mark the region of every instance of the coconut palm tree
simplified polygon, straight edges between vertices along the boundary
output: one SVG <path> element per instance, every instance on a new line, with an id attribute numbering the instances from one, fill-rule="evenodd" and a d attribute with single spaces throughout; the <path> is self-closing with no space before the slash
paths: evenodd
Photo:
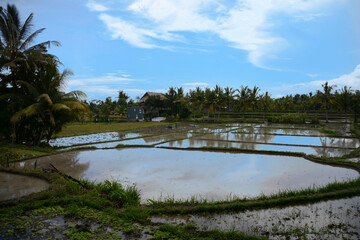
<path id="1" fill-rule="evenodd" d="M 224 95 L 226 103 L 227 111 L 230 111 L 230 107 L 232 104 L 233 103 L 235 90 L 234 89 L 229 87 L 225 87 L 224 90 Z"/>
<path id="2" fill-rule="evenodd" d="M 6 9 L 1 9 L 0 14 L 0 74 L 1 79 L 0 88 L 4 90 L 10 84 L 13 90 L 19 88 L 17 81 L 19 78 L 18 74 L 21 70 L 23 72 L 29 69 L 35 68 L 40 64 L 46 62 L 50 59 L 53 60 L 57 58 L 47 53 L 47 48 L 53 45 L 61 45 L 56 41 L 47 41 L 31 46 L 34 40 L 39 34 L 45 30 L 44 28 L 31 32 L 33 13 L 31 13 L 23 24 L 21 24 L 19 13 L 15 5 L 8 4 Z"/>
<path id="3" fill-rule="evenodd" d="M 235 90 L 239 93 L 237 95 L 236 93 L 237 103 L 237 107 L 241 112 L 242 110 L 243 121 L 244 119 L 244 112 L 248 110 L 249 96 L 249 90 L 248 86 L 241 86 L 240 89 L 241 90 L 237 89 Z"/>
<path id="4" fill-rule="evenodd" d="M 252 112 L 251 119 L 253 119 L 253 113 L 255 110 L 255 109 L 257 106 L 259 98 L 259 91 L 260 91 L 259 87 L 255 86 L 254 87 L 253 89 L 249 91 L 249 105 Z"/>
<path id="5" fill-rule="evenodd" d="M 333 103 L 334 102 L 333 99 L 334 98 L 331 92 L 337 86 L 335 85 L 328 85 L 328 82 L 325 82 L 325 84 L 322 84 L 323 89 L 323 93 L 319 90 L 317 91 L 318 99 L 321 103 L 322 104 L 322 108 L 325 109 L 326 119 L 326 123 L 328 123 L 328 111 L 330 107 Z"/>
<path id="6" fill-rule="evenodd" d="M 353 91 L 351 88 L 352 87 L 344 86 L 340 91 L 338 94 L 338 101 L 343 111 L 344 109 L 345 113 L 347 113 L 349 109 L 351 102 L 352 95 Z"/>
<path id="7" fill-rule="evenodd" d="M 267 91 L 266 93 L 260 96 L 260 104 L 263 109 L 264 112 L 263 117 L 263 121 L 265 121 L 267 113 L 271 108 L 273 103 L 273 102 L 269 94 L 268 93 Z"/>
<path id="8" fill-rule="evenodd" d="M 13 132 L 16 142 L 25 142 L 33 144 L 39 144 L 44 137 L 48 142 L 53 134 L 60 131 L 65 123 L 75 118 L 80 113 L 87 111 L 87 104 L 86 104 L 80 100 L 87 95 L 80 91 L 74 91 L 67 93 L 61 91 L 67 77 L 72 74 L 70 71 L 66 70 L 61 74 L 58 70 L 56 64 L 49 64 L 42 67 L 39 71 L 37 84 L 33 85 L 25 81 L 17 81 L 18 86 L 23 86 L 28 90 L 28 94 L 16 94 L 18 93 L 9 94 L 5 97 L 16 99 L 13 101 L 21 101 L 23 107 L 11 117 L 11 121 L 14 127 L 14 132 Z"/>
<path id="9" fill-rule="evenodd" d="M 208 118 L 211 111 L 212 112 L 214 113 L 214 122 L 215 120 L 215 115 L 214 110 L 215 112 L 215 107 L 217 99 L 216 100 L 216 95 L 215 91 L 211 90 L 210 88 L 206 88 L 204 94 L 205 92 L 205 104 L 207 108 L 208 114 Z"/>

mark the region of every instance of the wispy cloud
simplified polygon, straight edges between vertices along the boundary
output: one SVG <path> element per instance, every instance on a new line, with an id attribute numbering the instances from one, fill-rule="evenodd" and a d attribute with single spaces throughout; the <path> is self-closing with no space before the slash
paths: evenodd
<path id="1" fill-rule="evenodd" d="M 190 86 L 208 86 L 209 84 L 208 83 L 200 82 L 196 82 L 192 83 L 185 83 L 181 85 Z"/>
<path id="2" fill-rule="evenodd" d="M 97 3 L 94 1 L 88 1 L 86 5 L 91 11 L 103 12 L 108 10 L 108 8 L 101 4 Z"/>
<path id="3" fill-rule="evenodd" d="M 105 76 L 89 78 L 74 79 L 68 80 L 67 86 L 78 86 L 106 84 L 118 84 L 116 83 L 126 84 L 130 82 L 140 81 L 142 80 L 138 80 L 124 77 L 120 77 L 113 75 L 113 73 L 109 74 L 106 74 Z"/>
<path id="4" fill-rule="evenodd" d="M 316 80 L 307 82 L 288 85 L 284 85 L 280 87 L 273 88 L 273 90 L 284 91 L 289 91 L 286 93 L 290 93 L 288 92 L 296 89 L 297 93 L 302 92 L 307 92 L 321 89 L 322 85 L 326 82 L 328 82 L 330 86 L 331 85 L 335 85 L 338 87 L 336 88 L 341 88 L 345 86 L 349 86 L 353 89 L 360 89 L 360 64 L 355 67 L 354 71 L 348 74 L 344 74 L 337 78 L 325 80 Z"/>
<path id="5" fill-rule="evenodd" d="M 291 43 L 272 32 L 277 23 L 273 19 L 274 14 L 291 18 L 297 21 L 309 21 L 324 15 L 320 11 L 321 7 L 335 0 L 314 0 L 310 1 L 298 0 L 238 0 L 233 2 L 218 0 L 179 0 L 175 1 L 169 0 L 134 0 L 129 4 L 125 6 L 126 14 L 111 15 L 103 13 L 98 17 L 106 26 L 113 39 L 122 39 L 134 46 L 142 48 L 162 48 L 170 50 L 175 49 L 167 45 L 172 42 L 181 42 L 185 44 L 192 41 L 185 33 L 213 34 L 226 41 L 230 47 L 246 51 L 248 55 L 248 61 L 258 67 L 269 68 L 266 64 L 266 60 L 273 58 Z"/>

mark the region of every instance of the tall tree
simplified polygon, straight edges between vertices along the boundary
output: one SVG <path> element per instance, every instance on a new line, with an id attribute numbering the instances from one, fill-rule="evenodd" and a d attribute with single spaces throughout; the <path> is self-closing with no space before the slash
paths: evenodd
<path id="1" fill-rule="evenodd" d="M 322 108 L 325 109 L 326 119 L 326 123 L 328 123 L 328 111 L 333 103 L 333 99 L 334 97 L 331 92 L 333 92 L 332 91 L 336 85 L 331 85 L 329 86 L 328 82 L 325 82 L 325 84 L 322 84 L 323 89 L 322 93 L 320 90 L 317 91 L 318 99 L 321 103 L 322 104 Z"/>
<path id="2" fill-rule="evenodd" d="M 342 109 L 346 113 L 348 112 L 351 104 L 351 100 L 352 96 L 351 97 L 353 90 L 352 91 L 351 87 L 343 86 L 345 87 L 341 88 L 339 93 L 338 94 L 338 101 Z"/>
<path id="3" fill-rule="evenodd" d="M 240 89 L 241 90 L 237 89 L 235 90 L 239 93 L 236 95 L 237 101 L 237 110 L 238 108 L 241 112 L 242 110 L 243 121 L 245 117 L 244 115 L 245 113 L 248 109 L 249 98 L 249 94 L 250 88 L 249 90 L 248 86 L 241 86 Z"/>
<path id="4" fill-rule="evenodd" d="M 20 87 L 17 82 L 18 78 L 18 74 L 21 70 L 22 72 L 36 68 L 37 65 L 48 61 L 49 59 L 53 60 L 57 58 L 47 53 L 47 49 L 52 44 L 57 46 L 60 45 L 58 41 L 47 41 L 31 46 L 34 40 L 39 34 L 45 30 L 44 28 L 31 32 L 33 13 L 31 13 L 22 25 L 17 8 L 13 5 L 8 4 L 6 9 L 1 9 L 0 16 L 0 65 L 1 79 L 0 88 L 4 90 L 7 88 L 9 83 L 12 87 L 12 91 Z"/>
<path id="5" fill-rule="evenodd" d="M 252 112 L 251 119 L 253 119 L 253 114 L 258 103 L 259 97 L 260 88 L 256 86 L 255 85 L 253 89 L 249 91 L 249 105 Z"/>

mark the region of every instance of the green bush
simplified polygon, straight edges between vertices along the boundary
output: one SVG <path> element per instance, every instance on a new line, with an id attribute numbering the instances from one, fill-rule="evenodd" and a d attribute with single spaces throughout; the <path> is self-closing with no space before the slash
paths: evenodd
<path id="1" fill-rule="evenodd" d="M 268 120 L 269 123 L 289 123 L 296 124 L 305 123 L 306 121 L 306 114 L 304 113 L 292 113 L 294 114 L 288 113 L 290 114 L 286 114 L 278 116 L 269 116 L 267 120 Z"/>
<path id="2" fill-rule="evenodd" d="M 96 185 L 96 189 L 101 193 L 106 194 L 110 200 L 116 202 L 118 206 L 122 207 L 125 206 L 138 206 L 140 203 L 140 193 L 138 189 L 137 189 L 135 185 L 123 187 L 121 184 L 115 181 L 110 181 L 106 180 L 104 183 L 100 183 Z"/>

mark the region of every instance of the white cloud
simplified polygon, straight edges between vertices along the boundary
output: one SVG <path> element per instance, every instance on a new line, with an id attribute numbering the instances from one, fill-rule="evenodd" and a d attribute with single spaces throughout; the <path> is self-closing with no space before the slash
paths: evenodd
<path id="1" fill-rule="evenodd" d="M 329 80 L 327 82 L 331 85 L 337 85 L 338 87 L 349 86 L 353 88 L 354 89 L 360 89 L 360 64 L 355 67 L 354 71 L 349 74 L 345 74 L 337 78 Z M 327 81 L 320 80 L 321 81 L 313 81 L 312 80 L 311 85 L 320 86 L 326 82 Z"/>
<path id="2" fill-rule="evenodd" d="M 97 3 L 94 1 L 88 1 L 86 5 L 91 11 L 103 12 L 108 10 L 109 9 L 101 4 Z"/>
<path id="3" fill-rule="evenodd" d="M 335 85 L 338 87 L 336 88 L 341 88 L 345 86 L 349 86 L 353 89 L 360 89 L 360 64 L 355 67 L 354 71 L 348 74 L 344 74 L 337 78 L 332 79 L 328 80 L 317 80 L 304 83 L 301 83 L 289 85 L 284 85 L 280 87 L 274 88 L 273 89 L 273 90 L 284 91 L 289 91 L 286 93 L 290 93 L 288 92 L 296 89 L 297 93 L 302 92 L 307 92 L 316 90 L 320 90 L 325 82 L 328 82 L 329 85 Z"/>
<path id="4" fill-rule="evenodd" d="M 123 39 L 134 46 L 142 48 L 164 48 L 173 51 L 172 47 L 164 46 L 164 42 L 180 41 L 186 43 L 190 40 L 183 34 L 188 33 L 211 33 L 226 41 L 230 47 L 246 51 L 248 55 L 248 61 L 257 66 L 266 68 L 266 60 L 276 57 L 276 55 L 290 44 L 287 40 L 273 33 L 272 29 L 276 24 L 272 19 L 275 14 L 292 18 L 297 21 L 309 21 L 321 16 L 321 12 L 315 11 L 335 0 L 314 0 L 310 1 L 298 0 L 238 0 L 233 2 L 218 0 L 133 0 L 125 9 L 129 15 L 115 16 L 103 13 L 99 16 L 106 26 L 113 39 Z"/>
<path id="5" fill-rule="evenodd" d="M 132 78 L 121 77 L 117 77 L 111 73 L 109 74 L 104 75 L 106 76 L 90 78 L 74 79 L 68 80 L 67 86 L 82 86 L 89 85 L 108 84 L 120 83 L 125 84 L 130 82 L 139 81 L 141 80 L 130 79 Z"/>
<path id="6" fill-rule="evenodd" d="M 185 83 L 182 85 L 189 86 L 208 86 L 209 84 L 208 83 L 200 82 L 196 82 L 192 83 Z"/>

